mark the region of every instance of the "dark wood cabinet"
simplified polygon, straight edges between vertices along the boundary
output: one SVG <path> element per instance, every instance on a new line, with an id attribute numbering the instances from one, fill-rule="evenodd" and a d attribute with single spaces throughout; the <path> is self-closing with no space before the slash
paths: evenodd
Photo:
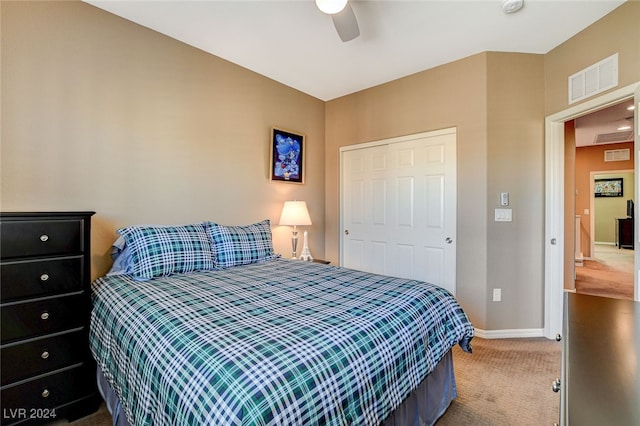
<path id="1" fill-rule="evenodd" d="M 640 369 L 637 364 L 640 357 L 640 303 L 627 300 L 570 293 L 566 293 L 563 344 L 562 378 L 559 384 L 561 392 L 561 425 L 640 425 Z"/>
<path id="2" fill-rule="evenodd" d="M 634 225 L 633 218 L 616 218 L 616 246 L 619 248 L 625 248 L 634 249 Z"/>
<path id="3" fill-rule="evenodd" d="M 88 341 L 88 329 L 90 310 L 90 237 L 92 212 L 49 212 L 45 213 L 0 213 L 0 403 L 2 410 L 0 421 L 2 425 L 47 423 L 64 418 L 73 420 L 95 411 L 101 402 L 96 386 L 95 365 L 90 353 Z"/>

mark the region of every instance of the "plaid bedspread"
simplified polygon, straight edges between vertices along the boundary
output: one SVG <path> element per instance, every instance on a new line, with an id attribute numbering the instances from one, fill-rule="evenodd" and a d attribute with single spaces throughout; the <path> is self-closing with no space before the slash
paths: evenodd
<path id="1" fill-rule="evenodd" d="M 176 275 L 138 283 L 126 275 L 99 278 L 93 285 L 93 306 L 90 329 L 91 350 L 99 366 L 119 397 L 131 425 L 377 425 L 388 416 L 436 365 L 446 352 L 457 343 L 466 348 L 473 334 L 473 327 L 457 302 L 443 289 L 426 283 L 371 274 L 332 266 L 274 258 L 265 262 L 219 270 Z"/>

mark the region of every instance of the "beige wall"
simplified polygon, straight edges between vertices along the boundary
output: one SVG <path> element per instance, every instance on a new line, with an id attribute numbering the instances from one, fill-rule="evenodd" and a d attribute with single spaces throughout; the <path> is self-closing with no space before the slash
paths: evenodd
<path id="1" fill-rule="evenodd" d="M 640 15 L 640 0 L 629 0 L 601 19 L 545 55 L 546 109 L 546 116 L 568 109 L 568 77 L 579 71 L 616 53 L 619 53 L 619 82 L 618 87 L 623 87 L 640 81 L 640 26 L 638 22 Z"/>
<path id="2" fill-rule="evenodd" d="M 544 277 L 543 237 L 544 233 L 544 170 L 541 166 L 544 162 L 544 126 L 541 118 L 544 113 L 544 57 L 540 55 L 530 55 L 510 53 L 489 53 L 487 79 L 488 95 L 488 136 L 487 223 L 487 310 L 486 329 L 534 329 L 543 327 L 544 295 L 543 289 Z M 494 222 L 494 209 L 500 208 L 500 192 L 509 192 L 513 222 Z M 492 292 L 493 288 L 501 288 L 502 302 L 492 302 Z"/>
<path id="3" fill-rule="evenodd" d="M 457 150 L 458 188 L 457 294 L 472 318 L 483 319 L 486 315 L 486 305 L 472 302 L 486 299 L 486 205 L 487 151 L 486 72 L 487 54 L 481 54 L 423 72 L 380 86 L 328 102 L 326 109 L 327 124 L 326 129 L 326 250 L 328 258 L 335 262 L 339 260 L 339 147 L 443 128 L 456 127 L 458 140 Z"/>
<path id="4" fill-rule="evenodd" d="M 458 239 L 457 296 L 479 329 L 542 329 L 544 315 L 544 117 L 567 108 L 567 80 L 570 75 L 614 53 L 619 52 L 620 87 L 640 80 L 640 27 L 636 24 L 640 2 L 627 3 L 544 56 L 503 53 L 483 53 L 354 94 L 327 103 L 326 181 L 327 257 L 337 261 L 339 240 L 338 165 L 338 150 L 341 146 L 452 126 L 458 128 Z M 493 211 L 498 205 L 500 192 L 510 192 L 515 221 L 508 224 L 493 222 Z M 491 302 L 492 288 L 502 288 L 503 302 Z"/>
<path id="5" fill-rule="evenodd" d="M 336 261 L 338 257 L 339 235 L 339 164 L 338 151 L 341 146 L 449 127 L 457 127 L 458 218 L 457 243 L 457 296 L 478 328 L 485 329 L 500 328 L 502 322 L 509 323 L 508 328 L 527 328 L 542 327 L 542 257 L 541 244 L 543 209 L 543 170 L 538 165 L 542 160 L 543 127 L 539 119 L 544 113 L 543 57 L 538 55 L 483 53 L 327 103 L 327 184 L 326 217 L 336 219 L 327 221 L 327 254 Z M 494 208 L 499 207 L 500 192 L 510 192 L 515 220 L 507 224 L 494 222 Z M 493 288 L 502 288 L 503 303 L 490 302 Z"/>
<path id="6" fill-rule="evenodd" d="M 640 80 L 640 28 L 635 21 L 640 12 L 640 1 L 627 3 L 548 54 L 482 53 L 326 103 L 83 3 L 73 2 L 1 2 L 2 68 L 1 210 L 94 210 L 94 277 L 109 268 L 108 248 L 117 227 L 135 223 L 179 223 L 209 219 L 227 223 L 246 223 L 267 217 L 276 224 L 283 200 L 304 198 L 309 204 L 314 225 L 309 229 L 312 255 L 338 262 L 339 178 L 338 150 L 340 146 L 456 126 L 458 141 L 457 295 L 477 327 L 488 330 L 542 328 L 543 318 L 544 188 L 544 116 L 567 108 L 567 76 L 618 51 L 620 55 L 620 87 Z M 307 137 L 307 182 L 304 186 L 268 182 L 268 133 L 273 125 L 303 132 Z M 500 191 L 510 193 L 515 221 L 508 224 L 492 222 Z M 276 250 L 289 253 L 289 229 L 274 226 Z M 502 288 L 503 302 L 491 302 L 491 289 Z"/>
<path id="7" fill-rule="evenodd" d="M 117 227 L 142 223 L 168 224 L 212 220 L 225 224 L 244 224 L 267 218 L 272 220 L 275 250 L 290 255 L 290 228 L 276 226 L 283 201 L 291 199 L 307 200 L 313 224 L 308 230 L 312 255 L 321 258 L 324 254 L 324 102 L 150 30 L 81 2 L 2 2 L 2 118 L 1 199 L 3 211 L 96 210 L 93 222 L 93 277 L 102 274 L 110 267 L 109 249 Z M 268 178 L 269 137 L 271 125 L 306 133 L 307 151 L 306 185 L 270 182 Z"/>

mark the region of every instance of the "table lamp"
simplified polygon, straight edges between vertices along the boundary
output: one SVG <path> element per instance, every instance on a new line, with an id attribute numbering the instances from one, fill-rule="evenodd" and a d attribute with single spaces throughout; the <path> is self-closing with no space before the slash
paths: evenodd
<path id="1" fill-rule="evenodd" d="M 298 231 L 296 227 L 299 225 L 310 225 L 312 224 L 305 201 L 286 201 L 284 204 L 279 223 L 280 225 L 293 226 L 292 239 L 292 249 L 293 253 L 292 258 L 297 258 Z"/>

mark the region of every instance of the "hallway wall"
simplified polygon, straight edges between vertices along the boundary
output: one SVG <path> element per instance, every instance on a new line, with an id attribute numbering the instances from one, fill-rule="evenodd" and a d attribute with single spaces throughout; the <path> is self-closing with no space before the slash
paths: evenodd
<path id="1" fill-rule="evenodd" d="M 592 187 L 591 172 L 628 171 L 634 171 L 634 155 L 633 142 L 626 143 L 581 147 L 576 148 L 575 169 L 575 188 L 576 192 L 575 201 L 575 214 L 581 215 L 581 246 L 583 255 L 586 259 L 591 256 L 591 241 L 598 241 L 597 235 L 591 235 L 591 213 Z M 624 183 L 624 196 L 614 200 L 605 200 L 600 204 L 605 206 L 606 210 L 610 210 L 612 214 L 626 216 L 626 200 L 633 197 L 633 178 L 630 183 L 628 178 Z M 600 218 L 603 242 L 615 242 L 614 234 L 615 230 L 613 217 Z M 625 161 L 604 162 L 604 151 L 612 149 L 630 149 L 630 159 Z M 622 206 L 616 209 L 610 204 L 618 204 Z M 608 220 L 610 225 L 607 229 L 605 224 Z M 622 174 L 617 172 L 616 177 Z M 607 174 L 604 176 L 615 176 Z"/>

